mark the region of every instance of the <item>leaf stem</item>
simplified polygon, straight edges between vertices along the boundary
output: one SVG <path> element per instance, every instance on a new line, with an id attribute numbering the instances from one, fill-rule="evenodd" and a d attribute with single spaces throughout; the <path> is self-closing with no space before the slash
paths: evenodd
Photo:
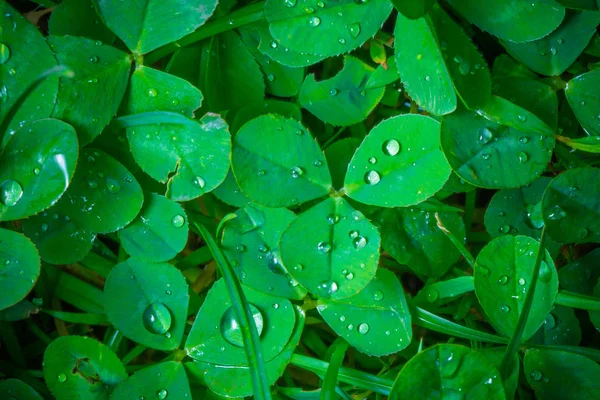
<path id="1" fill-rule="evenodd" d="M 555 304 L 580 309 L 591 311 L 600 311 L 600 298 L 580 294 L 562 290 L 558 294 L 555 300 Z"/>
<path id="2" fill-rule="evenodd" d="M 338 398 L 336 391 L 339 370 L 342 364 L 349 345 L 344 339 L 338 338 L 332 345 L 333 350 L 326 373 L 324 377 L 320 399 L 323 400 L 334 400 Z"/>
<path id="3" fill-rule="evenodd" d="M 448 229 L 444 225 L 439 216 L 438 212 L 436 212 L 435 217 L 437 222 L 437 226 L 450 240 L 454 245 L 460 252 L 471 267 L 474 268 L 475 264 L 475 260 L 468 250 L 459 238 L 455 235 Z"/>

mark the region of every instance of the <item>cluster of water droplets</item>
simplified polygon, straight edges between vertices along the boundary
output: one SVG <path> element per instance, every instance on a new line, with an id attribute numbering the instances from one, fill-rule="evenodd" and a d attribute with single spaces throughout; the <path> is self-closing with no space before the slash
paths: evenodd
<path id="1" fill-rule="evenodd" d="M 382 147 L 382 152 L 384 156 L 395 157 L 400 153 L 401 149 L 401 145 L 399 141 L 395 139 L 390 139 L 383 142 Z M 365 174 L 364 179 L 367 184 L 372 185 L 377 185 L 381 180 L 381 174 L 374 169 L 369 169 Z M 373 165 L 377 164 L 378 159 L 374 156 L 370 156 L 368 160 L 369 164 Z"/>

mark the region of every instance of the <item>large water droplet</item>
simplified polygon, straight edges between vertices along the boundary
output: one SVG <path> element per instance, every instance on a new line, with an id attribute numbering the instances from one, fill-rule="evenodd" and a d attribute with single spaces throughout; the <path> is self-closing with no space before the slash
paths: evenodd
<path id="1" fill-rule="evenodd" d="M 537 370 L 535 370 L 530 373 L 530 376 L 533 380 L 538 381 L 542 379 L 542 375 L 541 371 Z"/>
<path id="2" fill-rule="evenodd" d="M 0 43 L 0 64 L 4 64 L 9 60 L 10 56 L 10 51 L 9 47 L 5 44 L 4 43 Z"/>
<path id="3" fill-rule="evenodd" d="M 150 332 L 156 334 L 164 334 L 170 329 L 172 322 L 172 317 L 168 308 L 163 303 L 158 302 L 148 305 L 144 311 L 142 316 L 144 327 Z"/>
<path id="4" fill-rule="evenodd" d="M 161 389 L 157 391 L 156 396 L 158 400 L 165 400 L 168 396 L 168 391 L 165 389 Z"/>
<path id="5" fill-rule="evenodd" d="M 310 17 L 308 21 L 309 26 L 315 27 L 321 24 L 321 20 L 319 17 L 313 16 L 314 17 Z"/>
<path id="6" fill-rule="evenodd" d="M 548 219 L 555 221 L 564 218 L 566 215 L 566 213 L 560 206 L 556 205 L 550 210 L 550 212 L 548 215 Z"/>
<path id="7" fill-rule="evenodd" d="M 393 139 L 391 139 L 384 142 L 383 147 L 382 149 L 385 154 L 391 156 L 396 156 L 400 151 L 400 144 L 397 140 Z"/>
<path id="8" fill-rule="evenodd" d="M 297 0 L 284 0 L 283 3 L 285 7 L 291 8 L 296 6 L 297 2 Z"/>
<path id="9" fill-rule="evenodd" d="M 237 320 L 233 307 L 229 307 L 224 313 L 220 322 L 220 330 L 224 339 L 231 344 L 237 347 L 244 347 L 242 333 L 239 322 Z M 259 337 L 262 333 L 264 323 L 262 313 L 253 305 L 249 303 L 249 307 L 259 335 Z"/>
<path id="10" fill-rule="evenodd" d="M 278 255 L 275 251 L 272 251 L 267 254 L 266 258 L 267 266 L 274 274 L 280 275 L 284 275 L 285 271 L 283 266 L 280 261 L 280 259 Z"/>
<path id="11" fill-rule="evenodd" d="M 67 381 L 67 375 L 63 373 L 61 373 L 57 375 L 57 379 L 59 383 L 63 383 Z"/>
<path id="12" fill-rule="evenodd" d="M 359 23 L 357 22 L 358 23 L 353 23 L 348 26 L 348 30 L 352 38 L 357 38 L 359 35 L 361 31 L 361 28 Z"/>
<path id="13" fill-rule="evenodd" d="M 379 290 L 376 290 L 373 294 L 373 298 L 375 301 L 379 301 L 383 300 L 384 296 L 383 292 Z"/>
<path id="14" fill-rule="evenodd" d="M 534 204 L 526 204 L 525 209 L 522 216 L 525 223 L 531 228 L 535 229 L 539 229 L 543 227 L 544 223 L 542 213 L 541 202 Z"/>
<path id="15" fill-rule="evenodd" d="M 480 144 L 486 144 L 488 143 L 492 140 L 494 136 L 493 131 L 486 127 L 479 129 L 479 137 L 478 139 Z"/>
<path id="16" fill-rule="evenodd" d="M 317 248 L 321 253 L 327 253 L 331 251 L 331 246 L 328 242 L 322 241 L 318 243 Z"/>
<path id="17" fill-rule="evenodd" d="M 503 275 L 499 277 L 497 282 L 498 282 L 499 285 L 504 285 L 508 282 L 509 278 L 507 275 Z"/>
<path id="18" fill-rule="evenodd" d="M 172 226 L 176 228 L 180 228 L 184 225 L 185 221 L 185 218 L 181 215 L 176 215 L 172 218 L 171 222 Z"/>
<path id="19" fill-rule="evenodd" d="M 510 311 L 510 307 L 507 305 L 502 305 L 501 307 L 501 311 L 505 313 L 508 313 Z"/>
<path id="20" fill-rule="evenodd" d="M 17 181 L 13 180 L 5 180 L 0 186 L 0 202 L 5 205 L 10 207 L 16 205 L 21 198 L 23 194 L 23 190 L 21 186 Z"/>
<path id="21" fill-rule="evenodd" d="M 365 182 L 371 185 L 375 185 L 379 183 L 381 179 L 381 177 L 377 171 L 371 170 L 372 171 L 368 171 L 365 175 Z"/>
<path id="22" fill-rule="evenodd" d="M 304 170 L 301 167 L 297 166 L 293 166 L 290 171 L 292 178 L 296 179 L 297 178 L 298 178 L 304 174 Z"/>
<path id="23" fill-rule="evenodd" d="M 518 155 L 519 162 L 522 164 L 527 162 L 529 158 L 527 154 L 524 152 L 520 152 Z"/>
<path id="24" fill-rule="evenodd" d="M 158 91 L 154 88 L 150 88 L 147 93 L 149 97 L 156 97 L 158 95 Z"/>
<path id="25" fill-rule="evenodd" d="M 542 261 L 541 264 L 539 272 L 539 278 L 542 282 L 549 283 L 552 278 L 552 271 L 550 266 L 544 261 Z"/>
<path id="26" fill-rule="evenodd" d="M 201 177 L 199 176 L 195 176 L 197 177 L 193 178 L 192 183 L 195 187 L 202 189 L 204 188 L 206 184 L 205 180 Z"/>
<path id="27" fill-rule="evenodd" d="M 370 329 L 369 325 L 366 323 L 361 323 L 358 327 L 358 332 L 363 335 L 368 333 Z"/>
<path id="28" fill-rule="evenodd" d="M 338 288 L 338 284 L 334 281 L 323 281 L 318 287 L 318 288 L 324 295 L 325 296 L 329 296 L 333 293 L 337 292 Z"/>
<path id="29" fill-rule="evenodd" d="M 353 239 L 353 245 L 355 249 L 359 250 L 365 247 L 368 243 L 368 239 L 362 236 L 359 236 Z"/>

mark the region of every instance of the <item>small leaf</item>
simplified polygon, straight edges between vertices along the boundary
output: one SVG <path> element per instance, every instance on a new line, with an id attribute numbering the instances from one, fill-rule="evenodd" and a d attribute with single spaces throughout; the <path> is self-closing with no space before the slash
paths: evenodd
<path id="1" fill-rule="evenodd" d="M 578 120 L 589 135 L 596 136 L 600 136 L 600 99 L 594 88 L 600 85 L 600 70 L 594 70 L 578 76 L 569 81 L 565 90 L 566 97 L 574 112 Z"/>
<path id="2" fill-rule="evenodd" d="M 108 400 L 111 393 L 117 385 L 127 378 L 127 374 L 123 365 L 117 356 L 105 345 L 91 338 L 79 336 L 64 336 L 53 340 L 45 350 L 43 368 L 45 381 L 53 395 L 57 398 L 68 398 L 74 396 L 89 399 Z"/>
<path id="3" fill-rule="evenodd" d="M 110 400 L 143 399 L 168 399 L 173 398 L 177 399 L 192 398 L 189 382 L 184 368 L 182 364 L 174 361 L 165 361 L 138 371 L 122 382 L 114 391 Z"/>
<path id="4" fill-rule="evenodd" d="M 0 290 L 3 294 L 0 298 L 0 310 L 6 309 L 22 300 L 32 289 L 40 274 L 40 261 L 38 253 L 33 243 L 24 236 L 18 233 L 4 229 L 0 229 Z"/>
<path id="5" fill-rule="evenodd" d="M 331 187 L 331 180 L 324 155 L 308 131 L 297 121 L 270 114 L 255 118 L 244 125 L 235 137 L 232 162 L 233 172 L 240 187 L 247 196 L 264 205 L 272 207 L 279 207 L 300 204 L 327 194 Z M 302 148 L 303 152 L 288 152 L 281 149 L 297 149 Z"/>
<path id="6" fill-rule="evenodd" d="M 542 200 L 543 217 L 549 234 L 554 240 L 566 243 L 595 243 L 600 242 L 600 199 L 598 187 L 598 182 L 600 178 L 600 169 L 594 168 L 581 168 L 569 170 L 556 177 L 550 182 Z"/>
<path id="7" fill-rule="evenodd" d="M 344 68 L 336 75 L 330 79 L 316 82 L 313 74 L 307 77 L 301 87 L 299 101 L 302 106 L 325 122 L 338 126 L 345 126 L 354 124 L 366 119 L 382 98 L 384 91 L 383 87 L 368 89 L 365 86 L 374 69 L 354 57 L 346 56 Z"/>
<path id="8" fill-rule="evenodd" d="M 280 245 L 282 259 L 292 276 L 312 293 L 320 297 L 339 299 L 354 295 L 366 287 L 375 275 L 379 254 L 380 237 L 378 231 L 360 211 L 356 210 L 343 198 L 336 197 L 324 200 L 298 216 L 283 234 Z"/>
<path id="9" fill-rule="evenodd" d="M 450 174 L 450 168 L 440 149 L 440 124 L 430 117 L 418 115 L 401 115 L 386 120 L 372 129 L 352 158 L 345 179 L 346 194 L 351 198 L 362 203 L 387 207 L 401 207 L 417 204 L 429 198 L 442 188 Z"/>
<path id="10" fill-rule="evenodd" d="M 152 264 L 134 259 L 130 259 L 115 266 L 108 275 L 104 289 L 104 305 L 109 321 L 127 337 L 143 345 L 160 350 L 173 350 L 179 345 L 185 328 L 189 299 L 187 282 L 179 270 L 169 264 Z"/>
<path id="11" fill-rule="evenodd" d="M 474 280 L 475 292 L 492 325 L 503 335 L 509 337 L 513 334 L 523 307 L 526 295 L 530 289 L 536 256 L 540 243 L 534 239 L 524 236 L 502 236 L 492 241 L 484 247 L 477 257 L 474 273 Z M 526 340 L 532 336 L 542 324 L 553 306 L 558 289 L 558 279 L 554 263 L 546 250 L 545 258 L 542 262 L 536 287 L 533 302 L 521 340 Z"/>
<path id="12" fill-rule="evenodd" d="M 133 257 L 144 261 L 155 262 L 167 261 L 175 257 L 185 246 L 188 236 L 188 223 L 186 215 L 182 207 L 178 204 L 159 195 L 151 193 L 147 195 L 144 205 L 138 217 L 130 224 L 119 232 L 119 238 L 124 250 Z"/>
<path id="13" fill-rule="evenodd" d="M 318 303 L 317 310 L 330 327 L 342 338 L 359 351 L 371 356 L 381 356 L 397 352 L 407 347 L 412 339 L 411 317 L 402 287 L 396 276 L 390 271 L 380 268 L 375 278 L 362 291 L 351 297 L 339 300 L 321 298 Z"/>

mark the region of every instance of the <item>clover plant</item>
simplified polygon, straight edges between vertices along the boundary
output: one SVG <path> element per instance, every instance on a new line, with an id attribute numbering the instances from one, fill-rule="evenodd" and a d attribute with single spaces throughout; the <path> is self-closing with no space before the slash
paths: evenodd
<path id="1" fill-rule="evenodd" d="M 600 399 L 600 139 L 600 1 L 592 0 L 0 0 L 0 399 L 165 400 L 244 398 L 267 399 Z"/>

